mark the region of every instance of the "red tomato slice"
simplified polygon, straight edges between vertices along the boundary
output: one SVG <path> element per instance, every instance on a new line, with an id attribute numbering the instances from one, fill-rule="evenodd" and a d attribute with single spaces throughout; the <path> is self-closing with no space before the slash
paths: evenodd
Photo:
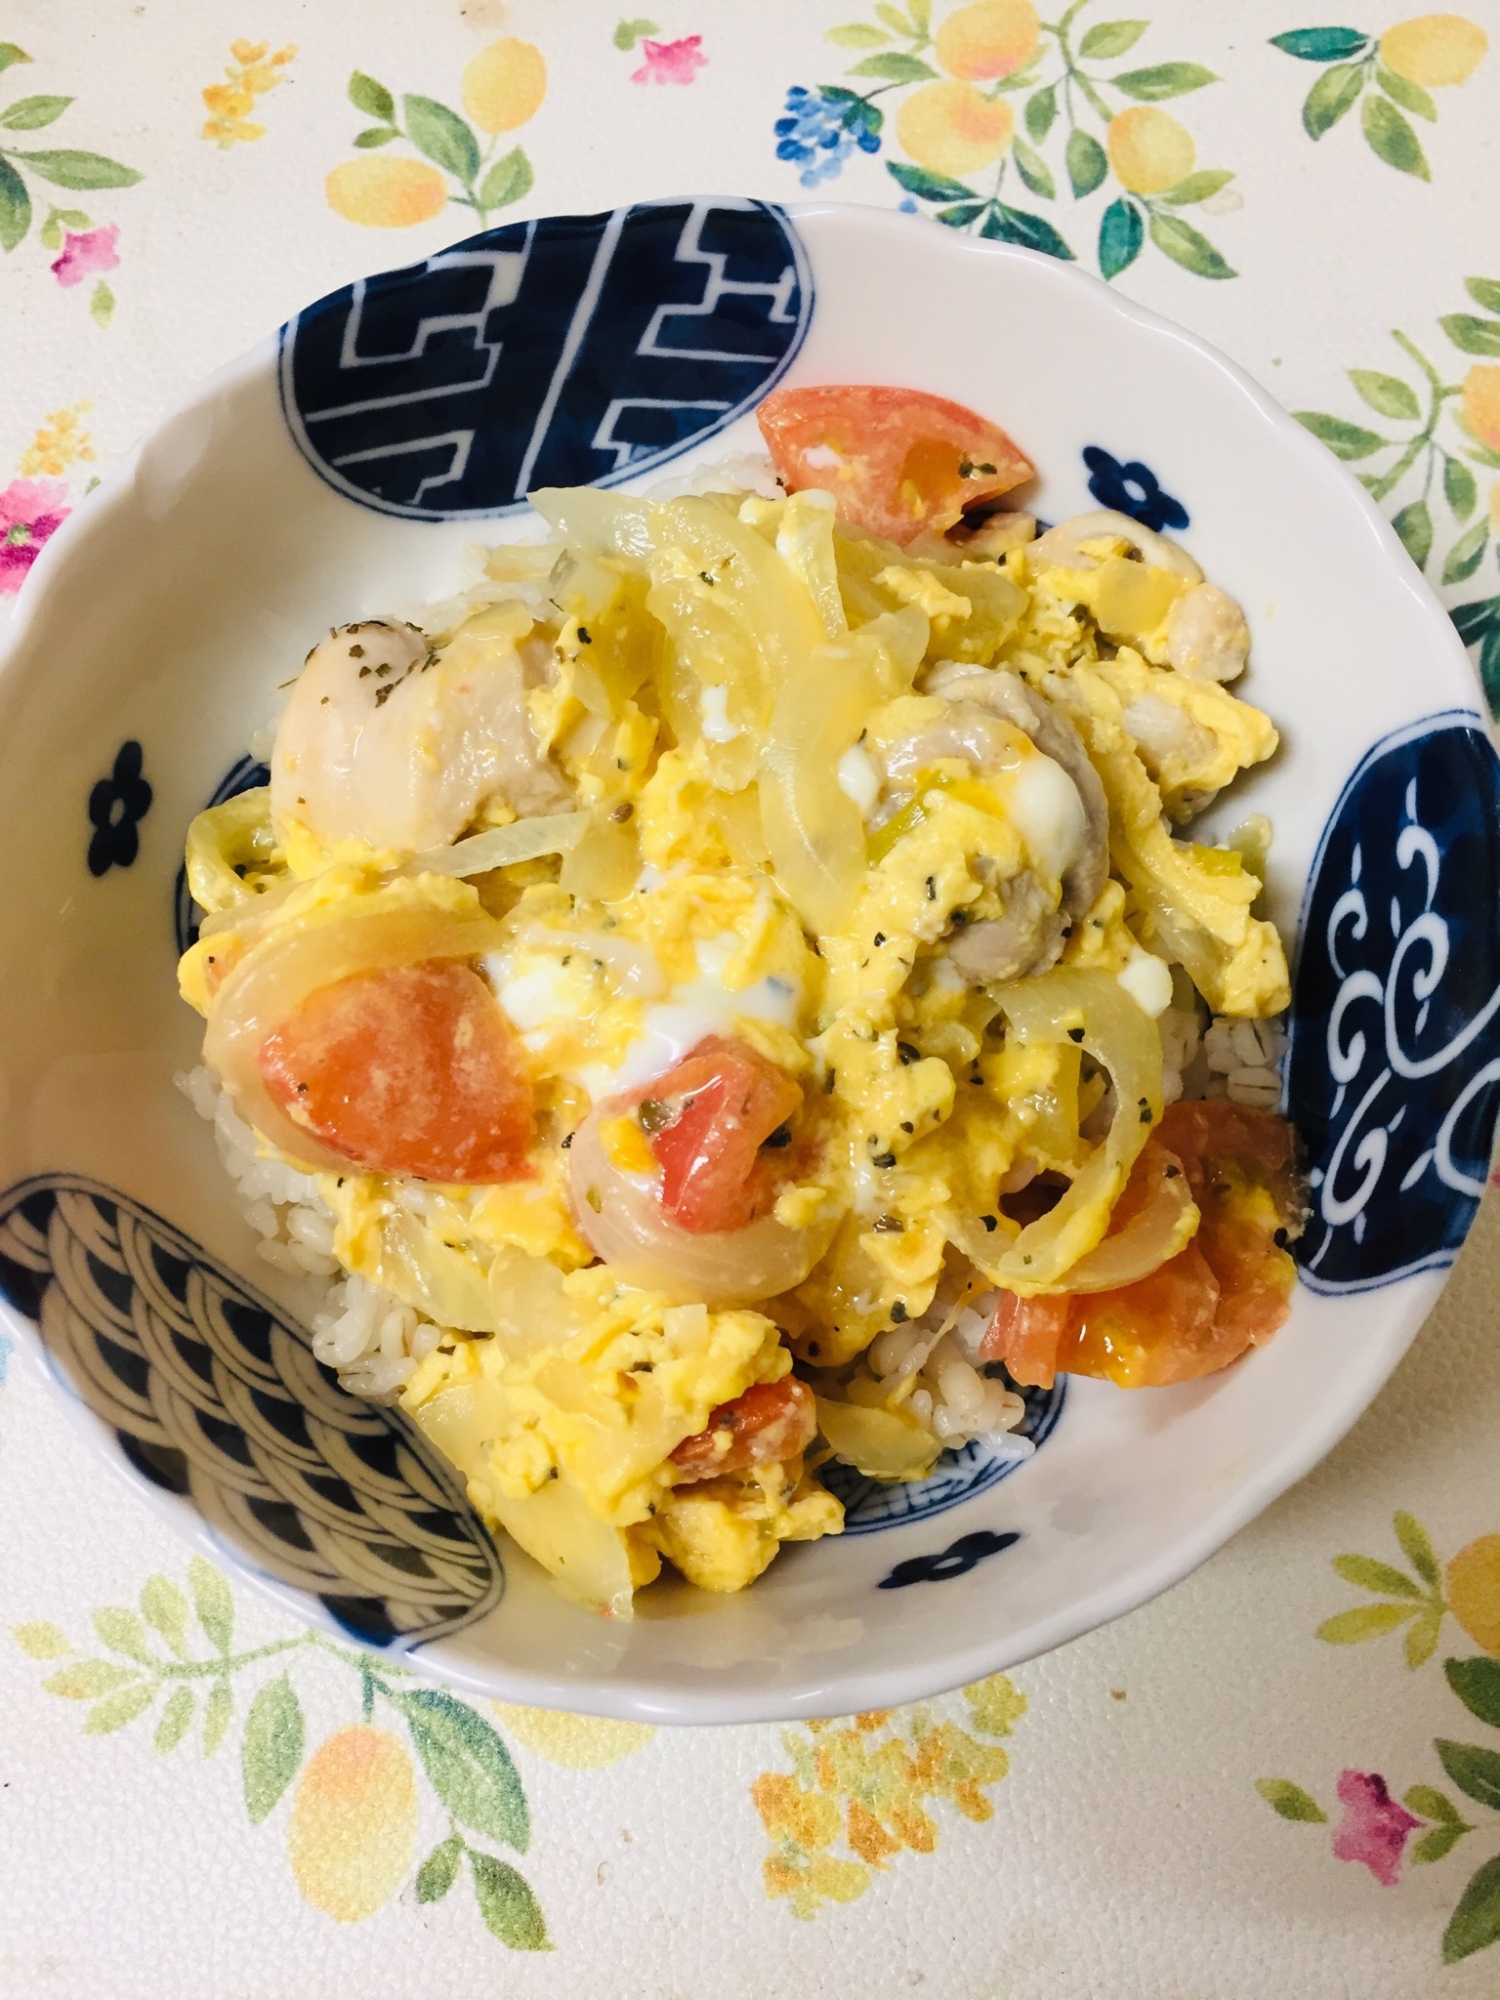
<path id="1" fill-rule="evenodd" d="M 758 422 L 779 475 L 790 493 L 815 486 L 833 492 L 840 517 L 904 547 L 925 530 L 944 534 L 965 513 L 985 505 L 1033 476 L 1034 468 L 1003 431 L 958 403 L 921 391 L 867 385 L 834 385 L 775 391 L 759 405 Z"/>
<path id="2" fill-rule="evenodd" d="M 764 1463 L 782 1462 L 801 1454 L 816 1433 L 816 1405 L 812 1390 L 790 1374 L 777 1383 L 755 1385 L 738 1398 L 713 1410 L 706 1430 L 682 1441 L 671 1454 L 672 1462 L 686 1475 L 683 1484 Z"/>
<path id="3" fill-rule="evenodd" d="M 704 1040 L 679 1066 L 641 1092 L 638 1116 L 649 1133 L 651 1150 L 662 1170 L 660 1201 L 663 1211 L 688 1233 L 718 1232 L 743 1228 L 771 1208 L 787 1165 L 783 1149 L 760 1150 L 800 1105 L 803 1094 L 787 1073 L 741 1041 L 715 1035 Z"/>
<path id="4" fill-rule="evenodd" d="M 1102 1377 L 1125 1387 L 1163 1386 L 1216 1372 L 1276 1332 L 1288 1314 L 1296 1269 L 1283 1245 L 1302 1217 L 1296 1134 L 1287 1120 L 1218 1099 L 1169 1106 L 1153 1140 L 1180 1159 L 1201 1212 L 1199 1232 L 1181 1253 L 1141 1280 L 1113 1291 L 1020 1299 L 1003 1292 L 981 1347 L 983 1359 L 1002 1359 L 1020 1384 L 1048 1387 L 1058 1371 Z M 1111 1218 L 1115 1226 L 1127 1219 L 1134 1176 Z"/>
<path id="5" fill-rule="evenodd" d="M 268 1091 L 289 1116 L 360 1168 L 447 1183 L 495 1183 L 523 1176 L 532 1129 L 532 1093 L 518 1042 L 484 980 L 461 961 L 436 961 L 354 974 L 312 991 L 262 1044 L 256 1060 Z"/>

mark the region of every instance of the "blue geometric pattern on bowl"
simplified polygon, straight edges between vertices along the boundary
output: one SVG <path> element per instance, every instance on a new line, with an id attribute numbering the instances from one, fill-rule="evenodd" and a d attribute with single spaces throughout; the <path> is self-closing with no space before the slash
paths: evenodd
<path id="1" fill-rule="evenodd" d="M 219 805 L 247 791 L 267 786 L 270 780 L 269 767 L 247 754 L 237 760 L 226 773 L 205 802 L 205 809 Z M 177 870 L 174 887 L 174 926 L 178 954 L 185 952 L 198 938 L 201 914 L 189 891 L 185 865 Z"/>
<path id="2" fill-rule="evenodd" d="M 244 1564 L 318 1598 L 338 1622 L 366 1644 L 412 1646 L 473 1624 L 501 1601 L 505 1578 L 498 1550 L 439 1458 L 398 1416 L 350 1397 L 311 1353 L 306 1334 L 171 1224 L 131 1198 L 79 1175 L 33 1177 L 0 1196 L 0 1294 L 35 1325 L 55 1369 L 98 1420 L 114 1430 L 126 1460 L 157 1487 L 187 1499 Z"/>
<path id="3" fill-rule="evenodd" d="M 421 520 L 490 517 L 520 511 L 531 488 L 617 482 L 658 465 L 725 427 L 764 397 L 796 354 L 812 314 L 812 286 L 806 259 L 786 215 L 760 201 L 676 201 L 512 225 L 485 232 L 413 265 L 344 286 L 295 316 L 281 331 L 282 404 L 296 444 L 321 476 L 342 493 L 383 512 Z"/>
<path id="4" fill-rule="evenodd" d="M 944 1451 L 927 1477 L 921 1481 L 881 1482 L 870 1478 L 839 1462 L 821 1468 L 822 1483 L 845 1503 L 845 1534 L 855 1535 L 908 1525 L 947 1511 L 988 1490 L 1027 1461 L 1004 1453 L 1004 1446 L 981 1436 L 955 1450 Z M 1055 1428 L 1065 1401 L 1066 1379 L 1060 1377 L 1051 1389 L 1019 1388 L 1028 1408 L 1016 1432 L 1039 1449 Z"/>
<path id="5" fill-rule="evenodd" d="M 1289 1112 L 1308 1149 L 1313 1211 L 1296 1253 L 1305 1281 L 1324 1292 L 1357 1291 L 1450 1262 L 1467 1233 L 1485 1187 L 1500 1099 L 1500 948 L 1494 924 L 1500 901 L 1500 761 L 1476 714 L 1454 710 L 1402 728 L 1375 745 L 1353 773 L 1325 829 L 1304 905 L 1295 978 L 1288 1090 Z"/>

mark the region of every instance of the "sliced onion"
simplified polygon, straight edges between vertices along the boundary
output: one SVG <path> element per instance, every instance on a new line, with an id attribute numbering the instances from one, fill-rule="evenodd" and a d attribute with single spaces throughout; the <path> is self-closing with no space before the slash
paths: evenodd
<path id="1" fill-rule="evenodd" d="M 1135 1161 L 1162 1114 L 1162 1062 L 1158 1025 L 1119 987 L 1114 973 L 1064 968 L 996 990 L 994 996 L 1012 1033 L 1023 1042 L 1073 1041 L 1069 1030 L 1082 1029 L 1081 1046 L 1108 1071 L 1115 1090 L 1116 1110 L 1106 1139 L 1096 1147 L 1064 1196 L 1046 1216 L 1024 1228 L 997 1256 L 969 1234 L 960 1246 L 991 1282 L 1026 1298 L 1037 1293 L 1073 1289 L 1071 1271 L 1105 1236 L 1111 1213 Z"/>
<path id="2" fill-rule="evenodd" d="M 1127 1285 L 1147 1276 L 1184 1249 L 1198 1230 L 1200 1214 L 1180 1162 L 1162 1146 L 1149 1146 L 1136 1171 L 1147 1171 L 1150 1177 L 1144 1203 L 1117 1234 L 1107 1234 L 1098 1247 L 1081 1259 L 1066 1274 L 1067 1293 L 1100 1292 Z"/>
<path id="3" fill-rule="evenodd" d="M 484 914 L 462 915 L 412 901 L 409 896 L 397 901 L 377 896 L 363 900 L 360 915 L 351 915 L 338 906 L 306 917 L 259 940 L 231 969 L 216 993 L 205 1036 L 203 1057 L 225 1084 L 241 1116 L 283 1152 L 309 1167 L 349 1172 L 349 1161 L 288 1117 L 268 1093 L 256 1059 L 268 1033 L 281 1024 L 307 994 L 353 973 L 441 959 L 473 959 L 500 947 L 504 934 L 500 923 Z"/>
<path id="4" fill-rule="evenodd" d="M 1148 565 L 1168 571 L 1196 584 L 1203 580 L 1203 572 L 1186 550 L 1120 512 L 1099 509 L 1062 521 L 1037 539 L 1026 551 L 1029 567 L 1090 568 L 1096 560 L 1081 549 L 1082 541 L 1111 538 L 1123 540 L 1138 550 Z"/>
<path id="5" fill-rule="evenodd" d="M 610 493 L 589 487 L 536 489 L 527 496 L 529 503 L 571 548 L 618 556 L 641 564 L 656 546 L 651 526 L 652 505 L 644 499 Z"/>
<path id="6" fill-rule="evenodd" d="M 790 1289 L 806 1277 L 826 1247 L 829 1229 L 791 1230 L 769 1214 L 737 1231 L 689 1233 L 663 1213 L 655 1183 L 616 1168 L 605 1153 L 600 1130 L 606 1118 L 619 1114 L 607 1104 L 596 1109 L 576 1132 L 569 1154 L 574 1213 L 581 1234 L 624 1284 L 662 1294 L 678 1302 L 720 1307 L 757 1302 Z"/>
<path id="7" fill-rule="evenodd" d="M 525 818 L 504 826 L 493 828 L 447 847 L 430 850 L 413 858 L 402 872 L 410 874 L 430 873 L 463 879 L 547 854 L 565 854 L 575 847 L 589 826 L 591 816 L 584 811 Z"/>
<path id="8" fill-rule="evenodd" d="M 943 1448 L 940 1440 L 907 1412 L 900 1409 L 864 1407 L 818 1397 L 817 1402 L 819 1429 L 834 1455 L 868 1477 L 889 1481 L 920 1478 L 929 1471 Z"/>

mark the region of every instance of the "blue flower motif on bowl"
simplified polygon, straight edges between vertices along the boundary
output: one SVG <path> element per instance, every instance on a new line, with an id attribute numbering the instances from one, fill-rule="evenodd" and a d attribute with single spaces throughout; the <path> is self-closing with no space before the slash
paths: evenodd
<path id="1" fill-rule="evenodd" d="M 813 300 L 807 261 L 789 220 L 769 203 L 730 199 L 647 203 L 593 216 L 552 218 L 491 229 L 413 265 L 346 285 L 294 317 L 282 331 L 280 380 L 285 415 L 298 448 L 329 485 L 367 506 L 405 518 L 453 520 L 519 513 L 533 488 L 589 484 L 607 486 L 657 466 L 721 430 L 764 397 L 793 358 L 809 324 Z"/>
<path id="2" fill-rule="evenodd" d="M 110 775 L 92 786 L 86 808 L 92 831 L 87 853 L 88 870 L 96 878 L 102 877 L 115 867 L 127 869 L 133 865 L 139 852 L 139 826 L 152 805 L 153 789 L 143 776 L 143 753 L 141 743 L 131 738 L 120 745 Z"/>
<path id="3" fill-rule="evenodd" d="M 1451 1261 L 1467 1233 L 1485 1187 L 1500 1099 L 1500 945 L 1494 921 L 1500 902 L 1500 761 L 1476 714 L 1457 710 L 1412 724 L 1377 743 L 1350 778 L 1324 832 L 1304 906 L 1295 979 L 1288 1081 L 1289 1111 L 1308 1149 L 1312 1215 L 1296 1251 L 1305 1283 L 1330 1293 L 1361 1290 Z"/>
<path id="4" fill-rule="evenodd" d="M 1183 530 L 1189 525 L 1190 515 L 1181 502 L 1163 490 L 1155 474 L 1139 460 L 1121 462 L 1098 446 L 1084 447 L 1082 457 L 1089 472 L 1088 489 L 1100 506 L 1122 513 L 1158 533 L 1165 529 Z"/>

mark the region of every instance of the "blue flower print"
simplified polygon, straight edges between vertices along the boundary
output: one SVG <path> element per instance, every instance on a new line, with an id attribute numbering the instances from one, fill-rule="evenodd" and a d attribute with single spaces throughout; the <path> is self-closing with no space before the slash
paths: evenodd
<path id="1" fill-rule="evenodd" d="M 101 878 L 113 867 L 129 868 L 137 858 L 139 845 L 138 826 L 152 805 L 152 786 L 142 777 L 143 753 L 139 742 L 131 738 L 121 745 L 110 777 L 98 781 L 92 788 L 88 803 L 88 816 L 94 830 L 88 849 L 88 864 L 91 874 Z"/>
<path id="2" fill-rule="evenodd" d="M 837 176 L 846 160 L 855 149 L 871 154 L 879 151 L 882 113 L 854 92 L 831 86 L 820 86 L 813 90 L 794 85 L 787 93 L 785 115 L 776 121 L 777 157 L 800 167 L 800 184 L 809 189 Z"/>
<path id="3" fill-rule="evenodd" d="M 1162 489 L 1155 475 L 1141 461 L 1120 462 L 1098 446 L 1085 447 L 1082 456 L 1090 474 L 1088 485 L 1091 495 L 1104 507 L 1123 513 L 1157 533 L 1166 528 L 1181 530 L 1188 526 L 1190 517 L 1184 505 Z"/>
<path id="4" fill-rule="evenodd" d="M 980 1530 L 961 1537 L 940 1554 L 910 1558 L 896 1564 L 876 1587 L 883 1590 L 903 1588 L 916 1583 L 939 1580 L 968 1573 L 980 1561 L 1012 1546 L 1021 1539 L 1017 1531 L 998 1532 Z"/>

